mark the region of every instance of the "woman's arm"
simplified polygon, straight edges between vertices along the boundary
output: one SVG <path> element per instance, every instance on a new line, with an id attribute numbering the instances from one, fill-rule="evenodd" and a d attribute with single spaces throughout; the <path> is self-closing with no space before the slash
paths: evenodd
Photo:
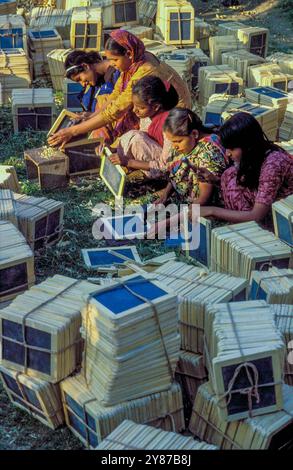
<path id="1" fill-rule="evenodd" d="M 226 209 L 218 207 L 210 206 L 200 207 L 200 215 L 204 217 L 210 217 L 222 220 L 233 223 L 238 223 L 251 221 L 260 222 L 266 216 L 270 209 L 270 206 L 260 203 L 256 203 L 251 211 L 239 211 Z"/>
<path id="2" fill-rule="evenodd" d="M 167 201 L 169 197 L 170 197 L 174 190 L 173 186 L 171 182 L 168 182 L 168 183 L 162 195 L 159 199 L 155 201 L 155 204 L 165 204 Z"/>
<path id="3" fill-rule="evenodd" d="M 191 193 L 191 202 L 194 204 L 204 205 L 207 204 L 210 199 L 212 195 L 213 189 L 213 185 L 208 183 L 199 183 L 199 194 L 198 198 L 193 198 Z"/>

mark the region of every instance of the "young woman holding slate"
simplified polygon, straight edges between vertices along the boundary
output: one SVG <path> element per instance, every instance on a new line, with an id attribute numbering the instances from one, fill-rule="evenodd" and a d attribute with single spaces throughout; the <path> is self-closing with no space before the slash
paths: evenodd
<path id="1" fill-rule="evenodd" d="M 98 138 L 101 134 L 100 130 L 103 128 L 102 135 L 107 134 L 106 143 L 111 144 L 116 138 L 133 129 L 138 129 L 138 119 L 133 112 L 132 93 L 133 84 L 143 77 L 149 75 L 157 76 L 173 85 L 177 92 L 179 97 L 179 105 L 184 106 L 191 106 L 191 98 L 187 85 L 181 78 L 176 71 L 166 64 L 161 62 L 152 54 L 145 51 L 145 46 L 141 40 L 129 32 L 121 30 L 116 30 L 111 32 L 111 34 L 105 46 L 105 54 L 107 58 L 114 67 L 121 72 L 120 76 L 115 85 L 113 93 L 105 98 L 105 96 L 98 97 L 98 110 L 92 118 L 69 128 L 61 130 L 48 138 L 49 145 L 58 146 L 67 142 L 78 135 L 90 132 L 95 131 L 94 136 Z"/>
<path id="2" fill-rule="evenodd" d="M 85 112 L 93 113 L 95 110 L 98 96 L 111 94 L 118 79 L 120 74 L 119 71 L 110 65 L 109 61 L 103 60 L 99 53 L 95 51 L 86 52 L 81 50 L 74 50 L 66 57 L 65 64 L 65 72 L 66 78 L 70 79 L 82 85 L 83 90 L 78 97 Z"/>
<path id="3" fill-rule="evenodd" d="M 217 207 L 201 207 L 201 213 L 202 217 L 212 217 L 234 223 L 238 223 L 250 221 L 263 222 L 266 226 L 271 224 L 270 214 L 272 203 L 293 194 L 293 157 L 278 146 L 269 141 L 256 119 L 248 113 L 237 113 L 223 124 L 220 131 L 220 137 L 222 144 L 226 149 L 226 156 L 233 161 L 234 165 L 225 171 L 220 178 L 210 174 L 206 169 L 200 168 L 198 172 L 202 181 L 220 185 L 225 208 Z"/>
<path id="4" fill-rule="evenodd" d="M 132 88 L 133 110 L 137 117 L 140 119 L 150 118 L 151 122 L 146 132 L 135 130 L 130 131 L 124 134 L 121 138 L 117 149 L 117 153 L 110 157 L 111 162 L 115 164 L 119 164 L 131 170 L 143 170 L 146 174 L 152 178 L 160 177 L 165 170 L 166 160 L 170 147 L 170 143 L 164 138 L 163 127 L 170 110 L 174 108 L 178 102 L 178 95 L 174 87 L 167 82 L 164 83 L 160 78 L 153 76 L 142 77 Z"/>

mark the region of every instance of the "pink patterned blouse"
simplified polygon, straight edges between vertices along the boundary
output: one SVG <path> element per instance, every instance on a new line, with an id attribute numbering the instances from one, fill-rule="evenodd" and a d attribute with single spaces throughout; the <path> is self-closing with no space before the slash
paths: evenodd
<path id="1" fill-rule="evenodd" d="M 284 198 L 293 193 L 293 156 L 281 151 L 272 151 L 265 160 L 262 166 L 260 176 L 259 185 L 257 190 L 253 190 L 241 186 L 237 184 L 237 168 L 234 166 L 229 168 L 222 174 L 221 181 L 221 187 L 222 195 L 226 209 L 242 211 L 247 211 L 252 210 L 255 203 L 261 203 L 269 206 L 277 200 Z"/>

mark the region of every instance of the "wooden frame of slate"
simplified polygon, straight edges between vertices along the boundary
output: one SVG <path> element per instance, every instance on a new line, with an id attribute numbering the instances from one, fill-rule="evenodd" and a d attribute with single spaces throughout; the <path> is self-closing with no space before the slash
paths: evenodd
<path id="1" fill-rule="evenodd" d="M 139 23 L 138 5 L 136 0 L 113 0 L 112 6 L 113 16 L 113 26 L 119 26 L 137 24 Z"/>
<path id="2" fill-rule="evenodd" d="M 172 0 L 159 0 L 156 18 L 156 25 L 159 29 L 163 37 L 166 44 L 183 45 L 190 45 L 194 44 L 195 38 L 194 15 L 194 9 L 191 3 L 185 0 L 179 2 Z"/>
<path id="3" fill-rule="evenodd" d="M 42 423 L 54 430 L 64 423 L 64 416 L 61 399 L 60 388 L 58 384 L 54 385 L 48 382 L 38 379 L 30 377 L 10 369 L 5 368 L 0 366 L 0 376 L 5 389 L 12 404 L 21 409 L 28 412 Z"/>
<path id="4" fill-rule="evenodd" d="M 150 228 L 149 224 L 145 224 L 144 217 L 142 214 L 124 214 L 126 215 L 107 217 L 103 217 L 100 219 L 104 225 L 107 235 L 111 236 L 115 240 L 119 240 L 134 239 L 138 238 L 143 239 L 145 235 Z M 126 224 L 130 222 L 132 218 L 131 227 L 136 226 L 144 227 L 143 232 L 135 232 L 137 233 L 129 232 L 125 233 L 125 228 Z"/>
<path id="5" fill-rule="evenodd" d="M 62 129 L 67 128 L 73 125 L 73 120 L 79 118 L 77 114 L 70 111 L 66 109 L 63 109 L 55 121 L 48 133 L 48 137 Z"/>
<path id="6" fill-rule="evenodd" d="M 51 128 L 55 118 L 56 118 L 56 111 L 52 89 L 44 88 L 40 88 L 34 89 L 18 89 L 12 90 L 12 108 L 14 131 L 17 132 L 25 131 L 29 128 L 36 131 L 47 131 Z"/>
<path id="7" fill-rule="evenodd" d="M 69 178 L 69 168 L 68 157 L 58 149 L 42 147 L 37 149 L 32 149 L 24 151 L 24 157 L 27 170 L 27 176 L 29 180 L 37 180 L 42 189 L 50 189 L 64 187 L 68 186 Z M 47 156 L 46 152 L 50 152 L 50 156 Z"/>
<path id="8" fill-rule="evenodd" d="M 293 194 L 284 199 L 277 201 L 272 204 L 272 210 L 274 229 L 275 235 L 290 246 L 293 247 Z"/>
<path id="9" fill-rule="evenodd" d="M 141 263 L 141 262 L 136 246 L 120 246 L 122 247 L 101 248 L 83 249 L 81 250 L 85 265 L 89 268 L 93 269 L 101 267 L 110 267 L 113 265 L 124 265 L 126 261 L 118 256 L 115 256 L 115 252 L 129 258 L 130 262 L 134 261 L 135 262 Z"/>
<path id="10" fill-rule="evenodd" d="M 187 228 L 185 223 L 184 225 L 186 242 L 185 240 L 185 255 L 200 262 L 202 264 L 208 267 L 210 266 L 211 242 L 212 221 L 201 216 L 198 221 L 200 226 L 199 229 L 200 231 L 199 244 L 198 248 L 194 249 L 190 249 L 189 242 L 186 236 L 186 230 Z"/>
<path id="11" fill-rule="evenodd" d="M 115 197 L 118 198 L 122 197 L 123 195 L 126 179 L 126 174 L 120 165 L 115 165 L 108 159 L 112 154 L 108 148 L 104 147 L 101 158 L 100 176 L 104 183 Z"/>
<path id="12" fill-rule="evenodd" d="M 99 173 L 101 162 L 101 157 L 97 154 L 96 150 L 103 142 L 102 138 L 94 138 L 82 137 L 84 138 L 74 139 L 65 144 L 63 150 L 68 158 L 69 162 L 69 175 L 94 174 Z"/>

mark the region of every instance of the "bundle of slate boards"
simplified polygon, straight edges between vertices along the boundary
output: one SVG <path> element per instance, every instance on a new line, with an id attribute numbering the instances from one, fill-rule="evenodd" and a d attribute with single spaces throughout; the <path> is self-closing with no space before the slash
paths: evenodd
<path id="1" fill-rule="evenodd" d="M 213 66 L 201 67 L 199 70 L 199 104 L 204 106 L 208 103 L 210 96 L 216 93 L 217 94 L 237 95 L 241 93 L 243 86 L 243 79 L 238 76 L 237 72 L 230 67 L 226 65 L 215 65 Z"/>
<path id="2" fill-rule="evenodd" d="M 234 109 L 245 103 L 245 99 L 240 97 L 221 94 L 213 94 L 209 99 L 208 103 L 202 110 L 202 120 L 204 124 L 212 124 L 219 127 L 222 123 L 222 113 L 227 110 Z"/>
<path id="3" fill-rule="evenodd" d="M 229 51 L 236 51 L 244 46 L 236 38 L 232 34 L 231 36 L 211 36 L 209 39 L 209 48 L 210 52 L 211 64 L 218 65 L 222 64 L 222 54 Z"/>
<path id="4" fill-rule="evenodd" d="M 284 381 L 289 385 L 293 386 L 293 352 L 292 354 L 293 346 L 293 305 L 281 304 L 273 304 L 272 307 L 274 311 L 274 316 L 277 327 L 283 335 L 285 344 L 287 345 L 287 350 L 286 354 L 287 358 L 284 363 Z"/>
<path id="5" fill-rule="evenodd" d="M 52 51 L 47 54 L 48 63 L 51 79 L 53 86 L 54 90 L 59 91 L 63 91 L 64 75 L 64 63 L 67 57 L 72 51 L 72 49 L 57 49 Z"/>
<path id="6" fill-rule="evenodd" d="M 25 411 L 31 413 L 29 414 L 54 430 L 64 423 L 64 417 L 59 384 L 55 385 L 40 379 L 30 377 L 26 375 L 10 369 L 0 366 L 0 377 L 10 400 L 14 405 Z"/>
<path id="7" fill-rule="evenodd" d="M 255 65 L 250 67 L 249 72 L 248 87 L 251 88 L 258 86 L 269 86 L 277 88 L 284 91 L 288 91 L 288 84 L 293 78 L 293 74 L 286 74 L 282 72 L 280 68 L 277 64 L 269 63 L 265 63 L 263 64 Z"/>
<path id="8" fill-rule="evenodd" d="M 276 236 L 286 243 L 292 247 L 293 245 L 293 195 L 291 195 L 286 198 L 279 200 L 272 204 L 272 211 L 273 217 L 274 229 Z M 290 152 L 293 156 L 293 151 Z"/>
<path id="9" fill-rule="evenodd" d="M 293 54 L 278 52 L 276 52 L 266 58 L 267 62 L 271 62 L 279 65 L 280 68 L 283 73 L 292 74 L 293 74 Z"/>
<path id="10" fill-rule="evenodd" d="M 11 299 L 33 285 L 35 281 L 34 264 L 34 259 L 33 254 L 24 237 L 10 221 L 0 221 L 0 300 L 2 301 Z"/>
<path id="11" fill-rule="evenodd" d="M 173 68 L 188 85 L 191 90 L 191 58 L 186 55 L 179 50 L 171 53 L 165 53 L 158 55 L 159 60 L 167 64 Z"/>
<path id="12" fill-rule="evenodd" d="M 20 187 L 17 176 L 16 171 L 14 166 L 4 165 L 0 165 L 0 188 L 3 189 L 9 189 L 16 192 L 20 192 Z"/>
<path id="13" fill-rule="evenodd" d="M 102 8 L 82 7 L 77 8 L 73 8 L 71 21 L 70 34 L 70 43 L 72 48 L 87 50 L 101 50 L 102 28 Z"/>
<path id="14" fill-rule="evenodd" d="M 66 423 L 75 436 L 81 440 L 86 447 L 94 448 L 113 431 L 118 426 L 126 419 L 130 419 L 141 424 L 147 423 L 154 426 L 158 426 L 166 430 L 172 430 L 179 432 L 185 428 L 183 412 L 183 406 L 181 389 L 178 383 L 174 382 L 169 390 L 147 395 L 141 398 L 122 402 L 115 406 L 103 406 L 90 392 L 85 381 L 82 373 L 66 379 L 60 383 Z"/>
<path id="15" fill-rule="evenodd" d="M 266 58 L 268 47 L 269 31 L 267 28 L 263 28 L 251 26 L 247 26 L 240 22 L 227 22 L 218 24 L 218 34 L 223 35 L 234 35 L 242 44 L 248 51 L 252 53 L 260 56 Z"/>
<path id="16" fill-rule="evenodd" d="M 1 0 L 0 3 L 0 15 L 3 15 L 16 14 L 16 3 L 18 3 L 14 0 Z"/>
<path id="17" fill-rule="evenodd" d="M 152 26 L 154 23 L 155 18 L 157 10 L 157 4 L 156 0 L 137 0 L 137 4 L 139 16 L 140 19 L 142 24 L 146 26 Z"/>
<path id="18" fill-rule="evenodd" d="M 213 31 L 213 26 L 199 18 L 195 18 L 194 24 L 195 32 L 195 41 L 199 41 L 200 47 L 204 52 L 209 52 L 209 38 L 211 35 Z"/>
<path id="19" fill-rule="evenodd" d="M 1 365 L 22 372 L 31 377 L 35 377 L 55 384 L 73 372 L 80 363 L 81 359 L 82 341 L 80 334 L 81 320 L 81 310 L 85 304 L 83 297 L 88 295 L 93 289 L 93 285 L 85 281 L 77 280 L 63 276 L 55 275 L 30 289 L 15 299 L 5 308 L 0 311 Z"/>
<path id="20" fill-rule="evenodd" d="M 30 29 L 28 33 L 28 40 L 29 52 L 31 57 L 33 61 L 34 71 L 34 77 L 39 78 L 48 77 L 50 74 L 48 63 L 47 54 L 53 50 L 63 48 L 63 43 L 61 35 L 57 31 L 56 29 L 47 27 L 48 26 L 43 26 L 38 28 Z"/>
<path id="21" fill-rule="evenodd" d="M 168 45 L 166 44 L 162 41 L 146 39 L 142 40 L 145 46 L 146 50 L 157 56 L 162 53 L 168 53 L 172 51 L 177 50 L 176 46 L 172 45 Z"/>
<path id="22" fill-rule="evenodd" d="M 50 199 L 44 197 L 38 198 L 31 196 L 16 194 L 14 194 L 14 200 L 16 213 L 18 221 L 18 225 L 20 230 L 33 250 L 36 250 L 48 245 L 55 243 L 59 240 L 62 234 L 63 228 L 64 205 L 62 202 Z"/>
<path id="23" fill-rule="evenodd" d="M 186 0 L 160 0 L 157 5 L 156 24 L 156 31 L 163 39 L 166 44 L 174 44 L 180 46 L 189 45 L 193 45 L 195 40 L 194 35 L 194 8 L 191 3 Z"/>
<path id="24" fill-rule="evenodd" d="M 0 83 L 2 90 L 2 105 L 9 105 L 13 89 L 22 88 L 28 88 L 31 84 L 31 80 L 30 67 L 29 60 L 24 50 L 19 48 L 20 49 L 0 49 Z"/>
<path id="25" fill-rule="evenodd" d="M 48 28 L 55 28 L 63 39 L 69 39 L 70 35 L 70 29 L 72 13 L 72 9 L 58 9 L 47 7 L 36 7 L 31 10 L 30 17 L 30 28 L 40 28 L 44 26 Z"/>
<path id="26" fill-rule="evenodd" d="M 232 301 L 245 300 L 246 296 L 246 290 L 248 283 L 245 279 L 237 278 L 220 273 L 209 273 L 200 268 L 182 262 L 170 261 L 156 270 L 152 275 L 171 292 L 176 292 L 179 297 L 179 315 L 181 342 L 181 349 L 192 352 L 202 354 L 204 350 L 203 332 L 204 330 L 206 309 L 209 304 Z"/>
<path id="27" fill-rule="evenodd" d="M 288 153 L 291 155 L 293 155 L 293 139 L 288 141 L 282 142 L 278 142 L 277 145 L 278 145 L 282 148 Z M 288 107 L 290 106 L 289 104 Z"/>
<path id="28" fill-rule="evenodd" d="M 190 437 L 180 435 L 174 432 L 168 432 L 152 428 L 148 426 L 137 424 L 129 420 L 126 420 L 114 430 L 95 450 L 170 450 L 217 450 L 217 447 L 194 439 Z"/>
<path id="29" fill-rule="evenodd" d="M 211 250 L 212 254 L 211 265 L 211 269 L 218 272 L 227 273 L 243 278 L 250 279 L 251 271 L 267 269 L 272 265 L 282 268 L 291 268 L 292 262 L 292 253 L 290 247 L 280 240 L 272 233 L 263 229 L 255 222 L 246 222 L 243 223 L 215 228 L 212 232 Z"/>
<path id="30" fill-rule="evenodd" d="M 26 26 L 24 18 L 20 15 L 14 14 L 16 15 L 11 14 L 9 15 L 0 15 L 0 49 L 8 49 L 21 48 L 27 51 L 27 45 Z"/>
<path id="31" fill-rule="evenodd" d="M 11 190 L 9 189 L 0 189 L 0 220 L 5 220 L 9 221 L 15 225 L 17 228 L 18 226 L 16 214 L 16 209 L 13 194 Z"/>
<path id="32" fill-rule="evenodd" d="M 266 271 L 252 271 L 250 282 L 250 293 L 249 298 L 252 300 L 263 299 L 269 304 L 293 304 L 293 269 L 279 269 L 274 267 Z"/>
<path id="33" fill-rule="evenodd" d="M 226 422 L 220 415 L 220 408 L 210 382 L 202 385 L 199 389 L 196 397 L 189 429 L 197 437 L 221 448 L 226 450 L 231 449 L 257 450 L 264 449 L 276 450 L 280 449 L 284 450 L 289 447 L 292 440 L 293 416 L 293 388 L 287 385 L 283 385 L 282 389 L 283 397 L 283 410 L 247 419 L 231 422 Z"/>
<path id="34" fill-rule="evenodd" d="M 204 356 L 184 351 L 181 351 L 178 363 L 176 369 L 175 374 L 175 378 L 177 382 L 181 385 L 183 397 L 184 411 L 185 421 L 187 425 L 189 421 L 191 416 L 192 409 L 197 392 L 200 385 L 204 383 L 208 380 L 208 376 L 207 371 L 204 365 L 203 357 Z"/>
<path id="35" fill-rule="evenodd" d="M 273 310 L 264 300 L 242 302 L 220 303 L 207 306 L 204 330 L 205 336 L 205 362 L 209 372 L 209 376 L 219 404 L 219 414 L 225 421 L 232 421 L 280 410 L 283 406 L 282 387 L 282 372 L 284 367 L 285 351 L 285 345 L 281 334 L 276 327 Z"/>
<path id="36" fill-rule="evenodd" d="M 287 141 L 293 139 L 293 103 L 289 103 L 287 106 L 286 113 L 285 111 L 284 119 L 280 127 L 279 134 L 279 139 L 282 141 Z M 293 150 L 291 153 L 293 154 Z"/>
<path id="37" fill-rule="evenodd" d="M 280 127 L 284 119 L 285 114 L 288 103 L 289 98 L 288 93 L 273 87 L 257 87 L 253 88 L 249 88 L 245 90 L 245 95 L 248 101 L 253 103 L 257 103 L 264 106 L 276 108 L 278 111 L 278 127 Z"/>
<path id="38" fill-rule="evenodd" d="M 255 103 L 246 102 L 238 107 L 233 109 L 227 110 L 222 114 L 223 121 L 228 119 L 235 114 L 242 112 L 250 113 L 260 124 L 264 132 L 270 140 L 274 141 L 277 139 L 278 129 L 278 109 L 269 107 L 261 106 Z"/>
<path id="39" fill-rule="evenodd" d="M 153 38 L 153 31 L 152 27 L 148 27 L 140 25 L 134 25 L 132 26 L 124 26 L 120 29 L 122 29 L 129 32 L 133 34 L 137 37 L 141 39 L 148 39 L 152 40 Z"/>
<path id="40" fill-rule="evenodd" d="M 245 86 L 248 82 L 249 69 L 251 66 L 260 64 L 264 63 L 264 59 L 258 55 L 252 54 L 248 50 L 244 49 L 237 49 L 239 50 L 226 52 L 222 53 L 222 63 L 228 65 L 238 72 L 239 76 L 243 78 Z"/>
<path id="41" fill-rule="evenodd" d="M 93 269 L 99 272 L 106 272 L 117 273 L 119 267 L 125 265 L 125 261 L 139 263 L 137 264 L 142 265 L 142 262 L 137 251 L 136 246 L 128 246 L 124 246 L 107 248 L 101 248 L 83 249 L 81 250 L 82 254 L 85 264 L 89 269 Z"/>
<path id="42" fill-rule="evenodd" d="M 169 294 L 161 284 L 149 279 L 147 274 L 135 275 L 116 281 L 114 285 L 102 286 L 88 298 L 87 308 L 83 312 L 83 324 L 82 335 L 85 340 L 85 348 L 83 362 L 86 380 L 93 395 L 104 405 L 114 405 L 124 401 L 140 397 L 168 389 L 172 382 L 179 354 L 180 338 L 178 331 L 178 312 L 177 295 Z"/>
<path id="43" fill-rule="evenodd" d="M 14 130 L 16 132 L 26 131 L 30 129 L 37 131 L 47 131 L 51 128 L 56 116 L 56 109 L 54 100 L 53 91 L 51 88 L 34 88 L 30 89 L 20 89 L 12 90 L 12 110 Z"/>

